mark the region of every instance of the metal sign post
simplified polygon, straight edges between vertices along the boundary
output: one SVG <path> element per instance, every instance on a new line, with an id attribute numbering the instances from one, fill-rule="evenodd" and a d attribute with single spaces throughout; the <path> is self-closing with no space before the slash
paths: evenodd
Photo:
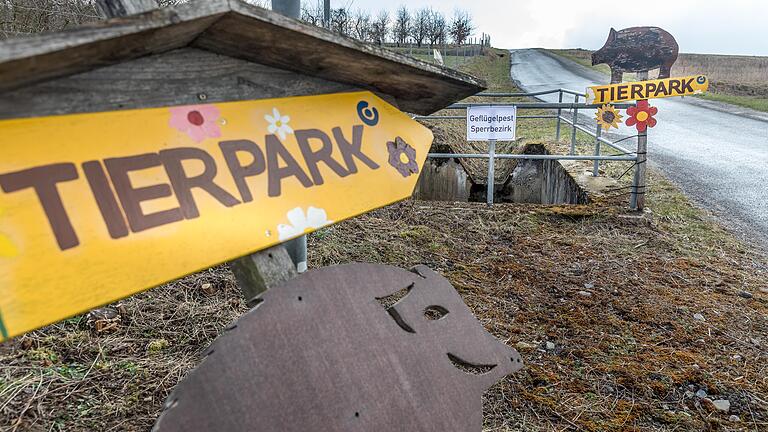
<path id="1" fill-rule="evenodd" d="M 573 127 L 571 134 L 571 140 L 570 155 L 575 155 L 577 135 L 576 132 L 577 131 L 576 126 L 578 119 L 578 110 L 577 106 L 579 103 L 579 95 L 575 93 L 574 98 L 574 102 L 572 122 Z"/>
<path id="2" fill-rule="evenodd" d="M 324 0 L 324 16 L 323 25 L 326 29 L 331 27 L 331 11 L 330 0 Z"/>
<path id="3" fill-rule="evenodd" d="M 631 191 L 630 203 L 633 210 L 642 211 L 645 206 L 645 198 L 647 154 L 647 129 L 638 133 L 637 152 L 636 168 Z M 648 81 L 648 71 L 637 73 L 637 77 L 639 81 Z"/>
<path id="4" fill-rule="evenodd" d="M 295 265 L 298 273 L 302 273 L 306 271 L 308 267 L 307 260 L 307 237 L 304 235 L 283 244 L 288 252 L 288 254 Z M 299 19 L 301 13 L 300 0 L 272 0 L 272 9 L 277 12 L 292 18 Z M 325 0 L 324 17 L 323 24 L 325 28 L 330 28 L 330 0 Z"/>
<path id="5" fill-rule="evenodd" d="M 599 121 L 596 126 L 595 147 L 595 156 L 600 156 L 601 152 L 601 135 L 602 127 Z M 593 176 L 596 177 L 599 175 L 599 167 L 600 163 L 599 159 L 595 159 L 593 169 Z"/>
<path id="6" fill-rule="evenodd" d="M 272 0 L 272 10 L 275 12 L 292 18 L 299 19 L 301 11 L 300 4 L 300 0 Z"/>
<path id="7" fill-rule="evenodd" d="M 496 140 L 492 138 L 489 142 L 489 163 L 488 167 L 487 188 L 487 203 L 489 206 L 493 204 L 494 200 L 495 166 L 495 154 Z"/>
<path id="8" fill-rule="evenodd" d="M 646 173 L 647 155 L 647 130 L 638 134 L 637 156 L 635 173 L 632 188 L 630 205 L 631 209 L 640 211 L 644 209 L 645 203 Z"/>

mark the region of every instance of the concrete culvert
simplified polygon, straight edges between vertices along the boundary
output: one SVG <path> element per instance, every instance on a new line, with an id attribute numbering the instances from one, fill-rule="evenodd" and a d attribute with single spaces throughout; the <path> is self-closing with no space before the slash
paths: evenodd
<path id="1" fill-rule="evenodd" d="M 528 160 L 518 160 L 515 168 L 504 185 L 498 188 L 494 201 L 499 202 L 549 204 L 585 204 L 589 202 L 589 198 L 587 194 L 558 160 Z M 545 155 L 549 153 L 543 144 L 530 144 L 525 146 L 522 153 L 527 154 Z"/>
<path id="2" fill-rule="evenodd" d="M 494 182 L 494 203 L 523 203 L 556 205 L 563 204 L 585 204 L 590 201 L 587 193 L 560 162 L 556 160 L 507 160 L 496 160 L 496 174 Z M 473 160 L 453 158 L 454 159 L 427 159 L 413 197 L 424 200 L 475 202 L 486 202 L 487 186 L 487 161 L 480 159 Z M 527 144 L 514 153 L 533 154 L 549 154 L 544 144 Z M 443 153 L 461 153 L 485 152 L 480 150 L 454 149 L 450 146 L 438 144 L 432 151 Z"/>

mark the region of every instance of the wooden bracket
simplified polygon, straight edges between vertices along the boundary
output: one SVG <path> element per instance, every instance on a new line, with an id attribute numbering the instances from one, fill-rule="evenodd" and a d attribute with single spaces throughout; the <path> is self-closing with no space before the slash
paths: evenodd
<path id="1" fill-rule="evenodd" d="M 252 307 L 259 303 L 258 298 L 269 289 L 298 275 L 296 268 L 284 245 L 280 244 L 254 254 L 246 256 L 230 262 L 229 265 L 234 274 L 238 284 L 244 295 L 248 306 Z"/>

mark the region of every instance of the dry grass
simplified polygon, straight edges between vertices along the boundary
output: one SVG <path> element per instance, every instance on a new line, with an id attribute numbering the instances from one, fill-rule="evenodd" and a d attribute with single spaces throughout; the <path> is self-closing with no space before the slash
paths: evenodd
<path id="1" fill-rule="evenodd" d="M 330 228 L 312 242 L 312 261 L 321 266 L 353 261 L 383 262 L 404 267 L 423 262 L 448 277 L 491 334 L 522 350 L 527 368 L 493 388 L 485 399 L 485 430 L 691 430 L 748 428 L 754 430 L 768 427 L 766 373 L 767 296 L 756 292 L 766 265 L 730 242 L 711 242 L 696 244 L 688 255 L 678 250 L 681 237 L 666 228 L 666 214 L 649 223 L 624 218 L 613 208 L 582 208 L 581 212 L 531 206 L 501 205 L 491 209 L 479 204 L 407 202 Z M 692 388 L 730 399 L 733 413 L 742 417 L 744 424 L 728 424 L 727 415 L 711 413 L 702 401 L 685 394 Z M 751 301 L 738 296 L 745 289 L 756 295 Z M 707 322 L 695 321 L 694 313 L 704 313 Z M 554 342 L 554 350 L 546 350 L 546 342 Z"/>
<path id="2" fill-rule="evenodd" d="M 120 311 L 120 324 L 111 331 L 97 333 L 84 316 L 67 320 L 0 345 L 0 430 L 53 430 L 57 431 L 148 430 L 153 423 L 166 396 L 179 380 L 198 363 L 201 351 L 211 343 L 223 328 L 245 312 L 246 308 L 230 271 L 225 268 L 213 268 L 125 300 L 115 309 Z M 204 284 L 211 284 L 210 288 L 203 290 Z"/>
<path id="3" fill-rule="evenodd" d="M 728 83 L 732 85 L 739 84 L 757 86 L 763 90 L 759 93 L 746 95 L 768 95 L 768 61 L 768 57 L 695 54 L 681 54 L 673 69 L 673 74 L 679 76 L 702 74 L 707 75 L 715 83 Z"/>
<path id="4" fill-rule="evenodd" d="M 703 54 L 693 54 L 681 53 L 672 70 L 672 76 L 680 76 L 705 74 L 714 82 L 727 82 L 733 84 L 761 85 L 765 86 L 768 81 L 768 57 L 754 56 L 721 55 Z M 591 57 L 592 51 L 581 49 L 554 49 L 549 51 L 571 59 L 582 65 L 591 67 Z M 606 74 L 610 74 L 610 67 L 603 64 L 593 67 Z M 658 70 L 654 70 L 649 74 L 651 78 L 658 75 Z"/>
<path id="5" fill-rule="evenodd" d="M 768 295 L 759 289 L 765 286 L 766 260 L 722 230 L 659 175 L 652 171 L 648 199 L 653 217 L 626 217 L 626 196 L 601 199 L 588 206 L 556 207 L 446 203 L 407 201 L 324 229 L 310 236 L 310 264 L 317 267 L 353 261 L 377 262 L 405 267 L 424 263 L 447 277 L 491 333 L 520 350 L 527 367 L 491 389 L 484 397 L 485 431 L 768 430 Z M 0 430 L 39 431 L 149 430 L 170 390 L 199 360 L 200 355 L 222 329 L 246 310 L 229 269 L 217 267 L 127 299 L 117 309 L 122 320 L 111 331 L 98 333 L 80 316 L 0 345 Z M 731 401 L 731 413 L 741 416 L 740 423 L 730 423 L 727 415 L 712 412 L 705 402 L 687 393 L 701 388 Z M 495 89 L 511 88 L 503 73 L 509 59 L 488 56 L 479 63 Z M 536 121 L 520 124 L 524 134 L 551 136 L 553 126 Z M 705 315 L 705 322 L 692 319 L 695 312 Z"/>

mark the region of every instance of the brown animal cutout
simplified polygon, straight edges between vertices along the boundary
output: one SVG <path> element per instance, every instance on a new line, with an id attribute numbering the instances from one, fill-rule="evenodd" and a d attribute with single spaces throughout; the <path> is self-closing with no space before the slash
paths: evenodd
<path id="1" fill-rule="evenodd" d="M 161 432 L 203 430 L 230 431 L 480 431 L 482 427 L 482 393 L 496 382 L 523 367 L 519 353 L 488 334 L 446 279 L 422 265 L 408 271 L 390 266 L 370 264 L 349 264 L 311 271 L 264 294 L 262 302 L 241 318 L 212 345 L 205 360 L 178 385 L 166 402 L 166 407 L 154 427 Z M 393 306 L 388 304 L 403 295 Z"/>
<path id="2" fill-rule="evenodd" d="M 669 32 L 657 27 L 634 27 L 617 31 L 611 27 L 607 41 L 602 48 L 592 54 L 592 65 L 607 63 L 611 68 L 611 84 L 622 83 L 623 72 L 646 72 L 657 68 L 661 69 L 658 78 L 670 78 L 671 68 L 677 59 L 679 48 L 677 42 Z"/>

